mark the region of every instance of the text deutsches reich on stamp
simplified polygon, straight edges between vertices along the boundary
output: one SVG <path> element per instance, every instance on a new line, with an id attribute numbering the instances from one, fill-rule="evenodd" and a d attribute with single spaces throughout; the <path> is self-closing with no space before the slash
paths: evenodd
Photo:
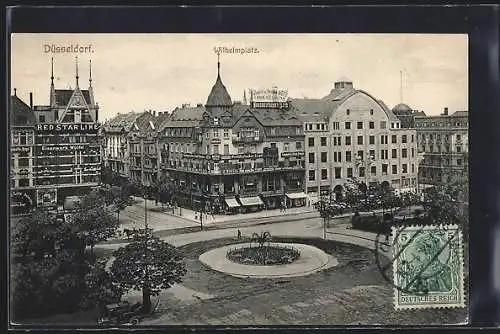
<path id="1" fill-rule="evenodd" d="M 396 310 L 448 307 L 465 307 L 464 282 L 463 240 L 462 231 L 458 225 L 439 225 L 417 226 L 413 225 L 407 226 L 402 225 L 392 228 L 392 245 L 394 292 L 395 296 L 394 301 Z"/>

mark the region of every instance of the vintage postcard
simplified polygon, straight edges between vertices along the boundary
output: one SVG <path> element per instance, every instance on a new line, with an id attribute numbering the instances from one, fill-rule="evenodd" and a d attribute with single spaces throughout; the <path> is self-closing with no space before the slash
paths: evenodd
<path id="1" fill-rule="evenodd" d="M 94 326 L 100 328 L 136 326 L 207 325 L 435 325 L 467 323 L 468 239 L 468 35 L 382 34 L 11 34 L 10 159 L 10 322 L 16 325 Z"/>

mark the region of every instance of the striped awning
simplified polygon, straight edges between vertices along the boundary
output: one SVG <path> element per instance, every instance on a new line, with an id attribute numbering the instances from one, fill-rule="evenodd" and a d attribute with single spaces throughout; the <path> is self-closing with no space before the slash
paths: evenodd
<path id="1" fill-rule="evenodd" d="M 225 201 L 228 206 L 228 207 L 232 208 L 237 207 L 241 206 L 240 205 L 235 198 L 226 198 Z"/>
<path id="2" fill-rule="evenodd" d="M 300 192 L 296 193 L 289 193 L 285 195 L 290 199 L 294 199 L 307 198 L 307 195 L 303 192 Z"/>
<path id="3" fill-rule="evenodd" d="M 241 198 L 239 199 L 242 205 L 245 206 L 263 205 L 264 204 L 260 197 L 256 196 L 255 197 L 251 197 Z"/>

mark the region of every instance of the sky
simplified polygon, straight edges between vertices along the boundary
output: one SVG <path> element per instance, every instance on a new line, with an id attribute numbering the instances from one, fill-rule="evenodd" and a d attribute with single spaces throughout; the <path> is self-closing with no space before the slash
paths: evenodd
<path id="1" fill-rule="evenodd" d="M 118 113 L 139 112 L 146 110 L 169 111 L 183 104 L 205 103 L 217 76 L 217 56 L 213 48 L 219 47 L 252 49 L 253 52 L 242 54 L 220 53 L 221 77 L 233 101 L 241 101 L 245 89 L 265 89 L 275 86 L 288 90 L 288 96 L 295 98 L 321 98 L 329 93 L 338 78 L 347 77 L 354 83 L 354 87 L 365 91 L 384 102 L 391 108 L 402 101 L 416 110 L 423 110 L 429 115 L 439 115 L 445 106 L 451 111 L 468 110 L 468 35 L 380 34 L 11 34 L 11 91 L 17 87 L 17 96 L 29 103 L 29 93 L 34 92 L 34 105 L 48 105 L 50 95 L 51 57 L 54 58 L 55 89 L 75 88 L 75 56 L 78 56 L 79 86 L 83 89 L 88 89 L 89 61 L 92 61 L 92 82 L 95 98 L 100 107 L 100 120 L 109 119 Z M 79 44 L 81 52 L 71 53 L 52 52 L 49 46 L 65 46 Z"/>

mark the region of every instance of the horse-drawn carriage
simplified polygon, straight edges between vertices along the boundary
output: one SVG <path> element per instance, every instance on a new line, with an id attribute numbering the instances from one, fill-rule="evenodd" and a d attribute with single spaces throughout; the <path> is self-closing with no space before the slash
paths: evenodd
<path id="1" fill-rule="evenodd" d="M 113 304 L 105 305 L 101 311 L 101 314 L 98 323 L 102 325 L 138 325 L 144 318 L 153 314 L 156 310 L 159 304 L 159 297 L 156 303 L 152 307 L 150 312 L 145 313 L 143 309 L 143 304 L 139 302 L 132 304 L 126 301 Z"/>

